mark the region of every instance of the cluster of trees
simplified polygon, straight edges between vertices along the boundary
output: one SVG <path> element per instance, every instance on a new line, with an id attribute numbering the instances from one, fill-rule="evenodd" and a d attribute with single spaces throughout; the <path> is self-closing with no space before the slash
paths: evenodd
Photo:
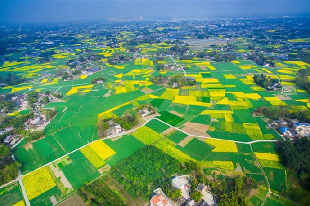
<path id="1" fill-rule="evenodd" d="M 212 189 L 212 194 L 214 195 L 215 199 L 219 206 L 228 206 L 232 205 L 236 206 L 243 205 L 248 205 L 247 202 L 247 198 L 250 192 L 253 188 L 257 188 L 257 183 L 252 178 L 244 176 L 240 176 L 236 178 L 231 178 L 224 180 L 214 180 L 209 182 L 209 185 Z"/>
<path id="2" fill-rule="evenodd" d="M 7 95 L 1 96 L 0 97 L 0 108 L 5 110 L 3 111 L 6 113 L 12 112 L 13 111 L 15 106 L 17 106 L 13 103 L 15 102 L 10 101 L 10 99 L 12 95 L 8 94 Z"/>
<path id="3" fill-rule="evenodd" d="M 33 132 L 28 134 L 28 136 L 26 138 L 27 141 L 32 142 L 30 141 L 35 141 L 41 139 L 43 136 L 44 138 L 44 132 L 42 131 L 35 131 Z"/>
<path id="4" fill-rule="evenodd" d="M 26 99 L 29 105 L 33 105 L 34 103 L 38 102 L 38 97 L 39 93 L 34 91 L 30 92 L 27 94 L 27 95 Z"/>
<path id="5" fill-rule="evenodd" d="M 150 81 L 154 83 L 154 84 L 161 85 L 166 84 L 164 83 L 168 82 L 168 77 L 163 75 L 158 75 L 156 76 L 152 76 L 150 80 Z"/>
<path id="6" fill-rule="evenodd" d="M 230 62 L 236 59 L 236 57 L 237 59 L 236 54 L 232 53 L 222 53 L 215 51 L 212 52 L 207 54 L 209 57 L 214 57 L 214 60 L 217 62 Z M 202 55 L 201 53 L 200 55 Z"/>
<path id="7" fill-rule="evenodd" d="M 0 128 L 4 128 L 12 126 L 16 129 L 21 128 L 19 129 L 23 129 L 23 126 L 26 121 L 34 116 L 33 112 L 31 112 L 28 114 L 22 115 L 14 117 L 12 116 L 5 116 L 0 123 Z"/>
<path id="8" fill-rule="evenodd" d="M 24 79 L 21 78 L 15 74 L 8 73 L 6 76 L 6 77 L 1 75 L 0 78 L 0 84 L 6 85 L 9 86 L 13 86 L 24 82 Z"/>
<path id="9" fill-rule="evenodd" d="M 96 77 L 91 80 L 91 84 L 95 84 L 98 82 L 96 81 L 101 81 L 105 82 L 105 78 L 103 77 Z"/>
<path id="10" fill-rule="evenodd" d="M 56 93 L 55 91 L 52 95 L 57 98 L 59 99 L 63 97 L 62 96 L 61 93 Z"/>
<path id="11" fill-rule="evenodd" d="M 11 150 L 7 145 L 3 144 L 4 139 L 8 136 L 12 134 L 10 133 L 5 133 L 4 135 L 0 135 L 0 185 L 4 184 L 11 181 L 16 178 L 18 174 L 17 174 L 19 163 L 14 161 L 11 157 Z"/>
<path id="12" fill-rule="evenodd" d="M 77 69 L 76 69 L 72 71 L 72 75 L 80 75 L 81 74 L 81 70 Z"/>
<path id="13" fill-rule="evenodd" d="M 271 78 L 266 76 L 263 74 L 256 74 L 258 75 L 254 75 L 254 82 L 258 85 L 259 85 L 263 88 L 267 89 L 268 91 L 268 85 L 269 87 L 270 83 L 279 83 L 279 80 L 277 79 L 271 79 Z M 281 85 L 276 86 L 279 88 L 281 88 Z"/>
<path id="14" fill-rule="evenodd" d="M 129 130 L 133 127 L 138 123 L 138 115 L 132 114 L 126 114 L 120 117 L 117 117 L 113 120 L 117 123 L 121 125 L 121 127 L 125 129 L 125 130 Z"/>
<path id="15" fill-rule="evenodd" d="M 276 66 L 275 65 L 274 58 L 272 57 L 267 56 L 259 53 L 256 53 L 248 55 L 248 59 L 253 61 L 257 64 L 261 66 L 266 66 L 264 65 L 268 64 L 272 67 Z"/>
<path id="16" fill-rule="evenodd" d="M 273 106 L 266 107 L 262 107 L 256 108 L 255 112 L 258 113 L 264 114 L 264 115 L 273 120 L 280 119 L 278 118 L 291 119 L 298 119 L 300 123 L 301 122 L 310 122 L 310 111 L 306 111 L 294 110 L 290 109 L 288 106 L 284 106 L 282 105 L 278 106 L 272 105 Z"/>
<path id="17" fill-rule="evenodd" d="M 96 180 L 90 184 L 82 186 L 78 191 L 78 193 L 85 203 L 88 205 L 97 206 L 95 205 L 114 206 L 121 206 L 125 205 L 124 201 L 120 198 L 120 196 L 111 189 L 109 188 L 107 184 L 105 184 L 103 178 L 101 178 Z"/>
<path id="18" fill-rule="evenodd" d="M 44 110 L 45 117 L 47 121 L 51 120 L 57 113 L 57 112 L 56 108 L 52 108 L 54 109 L 48 109 Z"/>
<path id="19" fill-rule="evenodd" d="M 163 70 L 164 70 L 164 64 L 158 64 L 156 68 L 158 71 Z"/>
<path id="20" fill-rule="evenodd" d="M 18 162 L 15 162 L 11 157 L 11 151 L 9 147 L 1 143 L 0 146 L 0 185 L 4 184 L 13 180 L 16 179 L 16 178 L 18 174 Z M 3 139 L 5 138 L 1 138 L 1 142 L 3 142 Z"/>
<path id="21" fill-rule="evenodd" d="M 140 197 L 147 201 L 148 201 L 152 194 L 154 189 L 161 187 L 167 195 L 171 195 L 171 182 L 170 180 L 174 174 L 186 174 L 190 172 L 178 161 L 154 146 L 145 146 L 137 151 L 129 157 L 122 159 L 116 166 L 112 167 L 111 172 L 112 177 L 119 182 L 130 195 L 135 199 L 138 197 Z M 176 192 L 172 191 L 173 195 L 177 195 Z"/>
<path id="22" fill-rule="evenodd" d="M 280 153 L 283 165 L 287 167 L 288 169 L 296 174 L 300 187 L 295 188 L 291 191 L 289 195 L 293 200 L 302 204 L 303 205 L 309 205 L 310 201 L 310 140 L 307 138 L 301 138 L 294 142 L 290 141 L 290 140 L 279 142 L 279 153 Z"/>
<path id="23" fill-rule="evenodd" d="M 175 53 L 179 55 L 184 55 L 188 50 L 189 52 L 189 47 L 185 45 L 186 46 L 182 45 L 183 46 L 179 45 L 175 45 L 171 47 L 169 51 L 171 52 L 169 53 Z"/>
<path id="24" fill-rule="evenodd" d="M 302 69 L 298 71 L 298 75 L 296 79 L 296 86 L 305 90 L 309 93 L 310 93 L 310 84 L 308 78 L 310 74 L 310 68 L 306 68 L 308 69 Z"/>
<path id="25" fill-rule="evenodd" d="M 173 83 L 177 83 L 179 88 L 181 87 L 188 86 L 193 86 L 197 84 L 196 80 L 193 78 L 186 78 L 185 79 L 184 74 L 175 74 L 171 76 L 168 82 L 168 86 L 173 87 Z"/>
<path id="26" fill-rule="evenodd" d="M 73 76 L 68 74 L 67 72 L 64 72 L 62 78 L 62 80 L 66 80 L 71 79 L 72 81 L 73 77 Z"/>

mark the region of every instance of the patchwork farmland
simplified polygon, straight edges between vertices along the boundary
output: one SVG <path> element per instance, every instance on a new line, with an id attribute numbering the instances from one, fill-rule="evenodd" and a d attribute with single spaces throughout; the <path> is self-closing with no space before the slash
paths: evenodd
<path id="1" fill-rule="evenodd" d="M 250 205 L 296 205 L 290 200 L 281 196 L 292 186 L 288 183 L 288 170 L 282 163 L 277 144 L 285 140 L 283 136 L 272 127 L 264 115 L 255 113 L 258 108 L 268 108 L 274 106 L 284 106 L 291 111 L 308 111 L 310 107 L 308 100 L 310 96 L 307 91 L 296 87 L 297 72 L 310 67 L 305 61 L 278 61 L 276 66 L 261 66 L 250 60 L 245 60 L 241 57 L 225 62 L 220 62 L 196 56 L 190 59 L 181 59 L 180 56 L 163 55 L 159 58 L 154 54 L 161 49 L 169 50 L 174 46 L 164 41 L 157 43 L 140 43 L 134 46 L 138 56 L 134 56 L 127 44 L 139 32 L 121 32 L 116 37 L 120 42 L 119 47 L 108 46 L 102 47 L 93 39 L 86 35 L 79 35 L 80 43 L 101 60 L 91 62 L 98 63 L 98 71 L 76 75 L 71 79 L 61 78 L 57 73 L 57 69 L 72 70 L 67 64 L 83 56 L 77 49 L 66 52 L 63 46 L 46 49 L 46 53 L 53 51 L 52 60 L 46 63 L 40 63 L 34 58 L 26 58 L 22 61 L 5 61 L 0 67 L 0 71 L 16 73 L 23 78 L 29 78 L 28 82 L 0 88 L 0 94 L 28 95 L 32 92 L 57 94 L 61 97 L 45 104 L 39 111 L 54 110 L 55 114 L 44 128 L 42 137 L 35 140 L 30 140 L 24 137 L 11 149 L 15 159 L 19 164 L 19 177 L 0 189 L 0 202 L 6 205 L 54 205 L 62 202 L 76 194 L 88 194 L 83 189 L 94 183 L 108 188 L 103 192 L 115 192 L 126 204 L 132 200 L 139 202 L 139 196 L 133 196 L 129 186 L 120 186 L 125 180 L 119 182 L 111 177 L 111 167 L 115 171 L 121 162 L 148 148 L 165 153 L 165 157 L 173 159 L 175 165 L 187 166 L 193 164 L 200 168 L 205 176 L 224 180 L 238 176 L 249 177 L 257 183 L 257 188 L 253 189 L 248 200 Z M 269 91 L 254 82 L 257 75 L 264 75 L 268 78 L 278 80 L 284 85 L 296 88 L 289 91 Z M 30 112 L 23 109 L 9 114 L 18 117 Z M 125 60 L 115 64 L 111 58 L 121 54 Z M 240 46 L 251 41 L 247 38 L 242 38 L 235 42 Z M 140 182 L 134 178 L 133 183 L 138 187 Z M 128 194 L 132 196 L 127 199 L 120 194 Z M 209 53 L 213 50 L 208 46 L 205 52 Z M 103 177 L 109 184 L 100 182 Z M 125 176 L 126 181 L 132 177 Z"/>

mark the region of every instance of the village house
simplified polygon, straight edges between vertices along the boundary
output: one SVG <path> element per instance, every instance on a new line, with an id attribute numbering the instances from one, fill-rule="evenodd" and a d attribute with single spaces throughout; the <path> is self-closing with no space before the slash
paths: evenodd
<path id="1" fill-rule="evenodd" d="M 5 138 L 3 142 L 7 145 L 11 147 L 15 145 L 19 140 L 19 138 L 20 140 L 19 135 L 15 134 L 11 135 L 10 135 Z"/>
<path id="2" fill-rule="evenodd" d="M 144 109 L 139 111 L 139 114 L 143 117 L 144 117 L 150 114 L 150 111 L 146 108 Z"/>
<path id="3" fill-rule="evenodd" d="M 173 205 L 168 199 L 164 193 L 161 188 L 158 188 L 153 191 L 154 194 L 150 201 L 149 205 L 152 206 L 171 206 Z"/>
<path id="4" fill-rule="evenodd" d="M 82 70 L 82 74 L 85 75 L 91 75 L 101 70 L 101 68 L 97 66 L 91 69 L 84 68 L 86 69 L 84 70 Z"/>
<path id="5" fill-rule="evenodd" d="M 182 176 L 175 176 L 172 180 L 172 186 L 177 189 L 181 189 L 182 193 L 182 198 L 183 196 L 186 200 L 190 198 L 189 191 L 190 191 L 189 176 L 185 175 L 180 175 Z"/>

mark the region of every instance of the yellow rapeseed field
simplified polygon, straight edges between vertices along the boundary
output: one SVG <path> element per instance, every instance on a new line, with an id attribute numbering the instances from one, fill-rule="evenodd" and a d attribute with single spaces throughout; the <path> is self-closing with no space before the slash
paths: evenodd
<path id="1" fill-rule="evenodd" d="M 236 77 L 232 74 L 223 74 L 223 76 L 227 79 L 236 79 Z"/>
<path id="2" fill-rule="evenodd" d="M 38 196 L 52 188 L 56 186 L 55 182 L 54 182 L 53 178 L 46 167 L 43 167 L 26 175 L 22 178 L 25 189 L 29 200 L 33 199 Z"/>
<path id="3" fill-rule="evenodd" d="M 13 206 L 25 206 L 24 200 L 22 200 L 12 205 Z"/>
<path id="4" fill-rule="evenodd" d="M 97 168 L 99 168 L 103 166 L 104 164 L 105 166 L 105 161 L 88 145 L 84 147 L 80 149 L 80 150 L 89 161 Z"/>
<path id="5" fill-rule="evenodd" d="M 237 147 L 235 143 L 236 142 L 222 140 L 212 139 L 210 138 L 206 140 L 206 144 L 207 143 L 214 146 L 216 147 L 211 151 L 214 152 L 230 152 L 237 153 L 238 151 Z"/>
<path id="6" fill-rule="evenodd" d="M 14 87 L 12 88 L 11 93 L 12 93 L 24 90 L 32 88 L 32 84 L 31 86 L 17 87 L 16 88 Z"/>
<path id="7" fill-rule="evenodd" d="M 201 161 L 203 162 L 199 162 L 199 165 L 204 168 L 217 168 L 231 170 L 233 171 L 234 170 L 234 166 L 232 161 Z"/>
<path id="8" fill-rule="evenodd" d="M 256 157 L 259 159 L 269 160 L 274 161 L 279 161 L 280 159 L 278 155 L 277 154 L 265 153 L 261 153 L 255 152 Z"/>
<path id="9" fill-rule="evenodd" d="M 83 86 L 72 87 L 71 90 L 69 90 L 66 94 L 67 96 L 77 93 L 79 89 L 91 89 L 93 87 L 92 83 L 91 85 L 87 85 Z"/>
<path id="10" fill-rule="evenodd" d="M 264 99 L 270 103 L 272 105 L 286 105 L 286 103 L 281 100 L 277 97 L 264 97 Z"/>
<path id="11" fill-rule="evenodd" d="M 167 139 L 157 142 L 155 146 L 162 150 L 163 151 L 181 162 L 186 162 L 191 161 L 196 162 L 196 160 L 176 148 L 175 149 L 175 144 L 171 141 L 168 139 Z"/>
<path id="12" fill-rule="evenodd" d="M 98 141 L 92 142 L 90 145 L 91 149 L 92 149 L 104 160 L 110 157 L 115 154 L 117 153 L 105 143 L 103 141 L 99 140 Z"/>

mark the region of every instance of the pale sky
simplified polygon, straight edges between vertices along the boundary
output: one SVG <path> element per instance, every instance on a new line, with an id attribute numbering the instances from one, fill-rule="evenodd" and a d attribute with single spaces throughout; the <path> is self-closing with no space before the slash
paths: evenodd
<path id="1" fill-rule="evenodd" d="M 139 1 L 123 0 L 109 1 L 105 0 L 89 1 L 65 0 L 43 0 L 39 1 L 21 0 L 0 0 L 0 23 L 36 23 L 67 22 L 71 20 L 82 21 L 101 21 L 110 18 L 135 18 L 140 16 L 147 17 L 229 17 L 233 16 L 238 17 L 276 15 L 310 14 L 310 0 L 286 0 L 282 1 L 276 0 L 272 1 L 258 0 L 243 1 L 235 0 L 220 0 L 214 1 L 206 0 L 196 1 L 198 0 L 168 1 L 157 1 L 147 0 Z"/>

